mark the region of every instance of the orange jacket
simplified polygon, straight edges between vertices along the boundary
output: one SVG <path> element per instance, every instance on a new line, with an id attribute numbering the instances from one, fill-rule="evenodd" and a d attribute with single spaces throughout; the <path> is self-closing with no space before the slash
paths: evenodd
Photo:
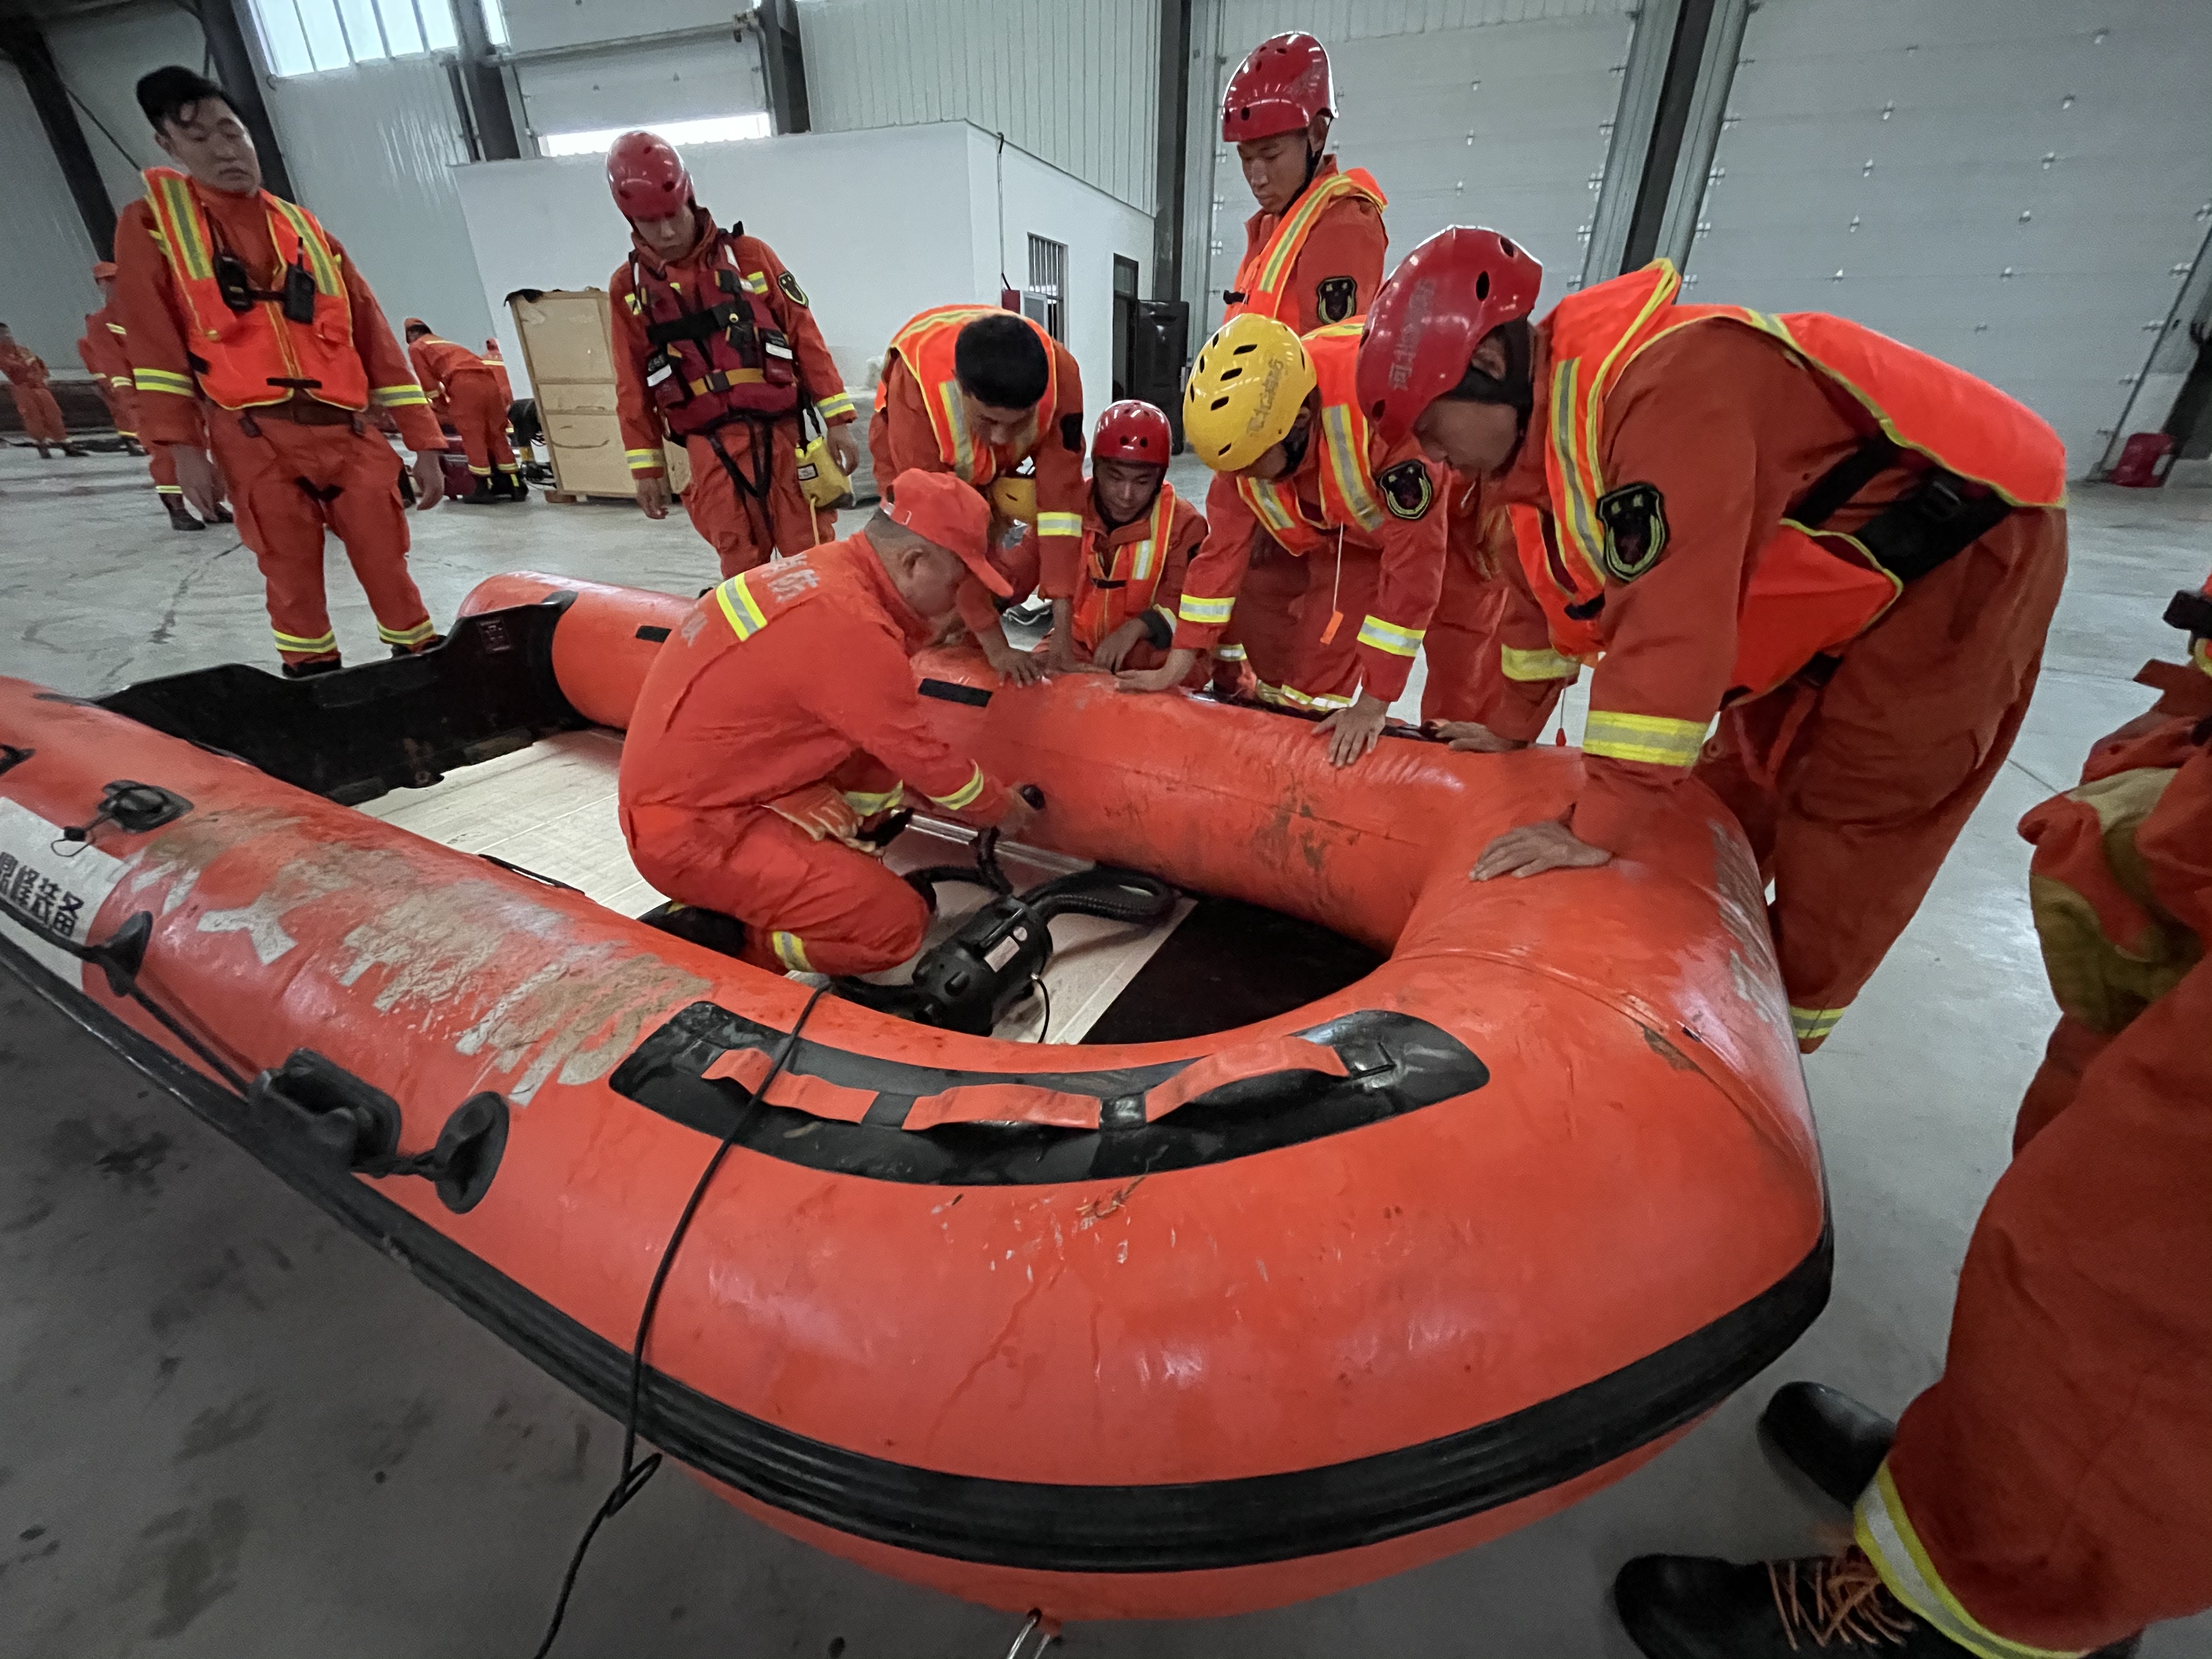
<path id="1" fill-rule="evenodd" d="M 1073 597 L 1081 553 L 1081 523 L 1089 494 L 1082 466 L 1085 444 L 1080 371 L 1066 346 L 1046 337 L 1052 360 L 1048 391 L 1036 410 L 1033 439 L 1018 453 L 1000 446 L 968 446 L 960 434 L 939 429 L 946 421 L 945 398 L 957 395 L 952 356 L 959 325 L 994 308 L 972 305 L 935 307 L 910 319 L 895 333 L 877 392 L 869 438 L 873 471 L 880 489 L 907 470 L 954 472 L 981 490 L 1030 459 L 1035 464 L 1042 590 L 1048 599 Z"/>
<path id="2" fill-rule="evenodd" d="M 496 386 L 495 379 L 482 358 L 467 348 L 429 334 L 409 342 L 408 355 L 420 386 L 435 399 L 450 395 L 450 382 L 457 376 L 479 375 Z"/>
<path id="3" fill-rule="evenodd" d="M 767 243 L 743 234 L 741 225 L 731 232 L 741 273 L 763 283 L 767 307 L 793 349 L 799 378 L 825 422 L 842 425 L 857 418 L 854 407 L 812 313 L 805 291 Z M 629 258 L 610 277 L 609 288 L 619 422 L 629 470 L 634 477 L 659 477 L 665 472 L 662 446 L 668 428 L 645 382 L 647 360 L 653 354 L 644 317 L 631 307 L 635 291 Z M 672 284 L 685 293 L 715 294 L 710 263 L 714 225 L 710 214 L 697 209 L 701 240 L 691 253 L 665 268 Z M 658 260 L 633 234 L 639 256 L 658 265 Z"/>
<path id="4" fill-rule="evenodd" d="M 152 210 L 143 198 L 126 206 L 117 223 L 115 311 L 125 325 L 139 401 L 140 435 L 148 444 L 198 444 L 206 441 L 188 343 L 193 319 L 155 235 Z M 419 453 L 438 451 L 444 444 L 424 395 L 373 292 L 336 239 L 325 238 L 344 285 L 352 349 L 365 371 L 371 408 L 390 410 L 408 447 Z M 278 262 L 267 208 L 260 197 L 235 196 L 193 185 L 194 196 L 208 219 L 262 285 L 275 281 Z"/>
<path id="5" fill-rule="evenodd" d="M 514 402 L 511 382 L 506 370 L 498 342 L 495 338 L 487 340 L 482 362 L 493 374 L 503 407 Z"/>
<path id="6" fill-rule="evenodd" d="M 1325 157 L 1305 190 L 1282 216 L 1257 211 L 1246 221 L 1247 248 L 1234 287 L 1225 293 L 1223 320 L 1248 311 L 1272 316 L 1302 335 L 1363 313 L 1382 283 L 1388 238 L 1382 215 L 1388 200 L 1364 168 L 1340 173 L 1334 155 Z"/>
<path id="7" fill-rule="evenodd" d="M 0 347 L 0 372 L 14 385 L 28 388 L 44 387 L 49 382 L 49 373 L 42 359 L 12 340 L 4 347 Z"/>
<path id="8" fill-rule="evenodd" d="M 1553 343 L 1559 311 L 1539 325 L 1534 365 L 1536 397 L 1525 441 L 1496 493 L 1512 507 L 1523 557 L 1507 570 L 1512 592 L 1498 630 L 1507 684 L 1482 719 L 1504 735 L 1528 739 L 1536 735 L 1586 641 L 1561 640 L 1536 591 L 1537 574 L 1557 590 L 1589 580 L 1603 604 L 1588 621 L 1602 656 L 1592 681 L 1585 779 L 1572 818 L 1576 835 L 1598 847 L 1618 848 L 1650 806 L 1647 792 L 1679 783 L 1698 757 L 1706 727 L 1740 680 L 1747 655 L 1774 659 L 1774 641 L 1745 628 L 1747 595 L 1765 589 L 1760 570 L 1777 551 L 1803 552 L 1783 535 L 1784 518 L 1808 486 L 1859 448 L 1875 424 L 1782 339 L 1762 326 L 1709 321 L 1663 332 L 1626 362 L 1597 405 L 1593 465 L 1607 494 L 1637 487 L 1658 506 L 1665 527 L 1645 564 L 1629 558 L 1594 574 L 1589 556 L 1556 517 L 1556 459 L 1549 442 L 1562 364 Z M 1950 460 L 1972 476 L 1973 397 L 2004 403 L 2001 431 L 2021 421 L 2021 449 L 1997 464 L 2036 471 L 2035 488 L 2058 490 L 2063 462 L 2055 436 L 2001 394 L 1939 364 L 1944 388 L 1966 398 L 1952 426 L 1966 449 Z M 1807 611 L 1784 617 L 1780 631 L 1801 638 L 1840 619 L 1845 639 L 1864 594 L 1814 592 Z M 1903 471 L 1885 471 L 1827 522 L 1827 532 L 1850 532 L 1909 486 Z M 1590 511 L 1583 538 L 1601 544 L 1604 513 Z"/>
<path id="9" fill-rule="evenodd" d="M 1002 817 L 1009 797 L 972 757 L 957 754 L 932 731 L 908 661 L 933 630 L 903 602 L 865 534 L 857 534 L 747 571 L 710 591 L 663 647 L 642 687 L 624 747 L 618 790 L 625 823 L 635 807 L 673 807 L 703 812 L 772 805 L 824 784 L 857 757 L 872 757 L 939 807 L 985 824 Z"/>
<path id="10" fill-rule="evenodd" d="M 1228 623 L 1257 534 L 1265 533 L 1292 554 L 1310 555 L 1338 544 L 1379 552 L 1382 574 L 1372 611 L 1364 617 L 1345 617 L 1339 625 L 1356 629 L 1363 690 L 1388 702 L 1401 694 L 1438 599 L 1443 576 L 1449 514 L 1438 497 L 1439 482 L 1411 439 L 1392 447 L 1373 431 L 1359 407 L 1352 380 L 1360 329 L 1353 324 L 1317 329 L 1304 341 L 1318 377 L 1321 413 L 1296 473 L 1272 484 L 1217 475 L 1208 495 L 1206 541 L 1187 572 L 1174 643 L 1177 647 L 1209 650 Z"/>
<path id="11" fill-rule="evenodd" d="M 85 334 L 78 343 L 79 357 L 101 392 L 122 436 L 136 436 L 137 413 L 134 387 L 123 325 L 115 319 L 112 304 L 87 315 Z"/>

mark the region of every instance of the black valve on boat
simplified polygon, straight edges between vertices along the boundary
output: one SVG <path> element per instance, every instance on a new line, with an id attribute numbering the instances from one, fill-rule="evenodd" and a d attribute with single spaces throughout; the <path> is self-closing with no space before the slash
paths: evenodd
<path id="1" fill-rule="evenodd" d="M 498 1170 L 507 1138 L 510 1109 L 502 1096 L 492 1091 L 479 1092 L 462 1103 L 448 1118 L 434 1147 L 406 1156 L 398 1151 L 403 1114 L 392 1097 L 313 1050 L 295 1049 L 281 1066 L 261 1073 L 247 1088 L 247 1099 L 270 1124 L 301 1134 L 315 1148 L 350 1171 L 376 1178 L 419 1176 L 433 1182 L 443 1204 L 454 1213 L 466 1212 L 483 1199 Z"/>
<path id="2" fill-rule="evenodd" d="M 835 988 L 841 997 L 922 1024 L 986 1036 L 1042 975 L 1054 949 L 1048 922 L 1056 915 L 1079 913 L 1146 927 L 1158 921 L 1173 908 L 1176 892 L 1168 884 L 1149 874 L 1104 866 L 1064 874 L 1017 895 L 997 858 L 998 831 L 987 828 L 976 837 L 975 866 L 943 866 L 912 872 L 906 875 L 935 911 L 935 884 L 960 881 L 988 888 L 994 896 L 955 932 L 921 955 L 907 985 L 880 985 L 858 979 L 838 979 Z M 1032 786 L 1022 786 L 1021 794 L 1034 808 L 1044 805 L 1042 792 Z"/>

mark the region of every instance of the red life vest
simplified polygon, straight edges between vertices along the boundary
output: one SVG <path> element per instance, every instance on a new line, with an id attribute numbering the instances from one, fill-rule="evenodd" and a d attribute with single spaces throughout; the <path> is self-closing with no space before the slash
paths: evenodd
<path id="1" fill-rule="evenodd" d="M 663 270 L 634 250 L 629 263 L 632 291 L 626 300 L 633 313 L 644 319 L 647 338 L 654 349 L 645 366 L 644 380 L 671 433 L 678 437 L 711 431 L 739 418 L 782 416 L 796 411 L 800 399 L 795 353 L 768 303 L 772 281 L 763 270 L 744 270 L 749 242 L 740 230 L 715 230 L 703 262 L 714 276 L 716 295 L 685 296 Z"/>
<path id="2" fill-rule="evenodd" d="M 1547 525 L 1536 514 L 1516 514 L 1516 543 L 1532 592 L 1546 611 L 1553 643 L 1566 654 L 1589 662 L 1603 651 L 1599 618 L 1605 582 L 1600 500 L 1620 482 L 1603 477 L 1599 451 L 1606 398 L 1640 351 L 1677 328 L 1715 322 L 1754 329 L 1777 341 L 1831 386 L 1839 404 L 1859 405 L 1887 440 L 2017 507 L 2053 507 L 2064 502 L 2064 447 L 2053 430 L 2024 405 L 1960 370 L 1844 319 L 1822 313 L 1766 314 L 1740 307 L 1676 305 L 1680 280 L 1671 263 L 1662 260 L 1564 299 L 1545 322 L 1552 357 L 1548 430 L 1543 436 L 1551 510 Z M 1880 617 L 1904 586 L 1856 538 L 1786 520 L 1753 556 L 1738 614 L 1738 654 L 1729 682 L 1737 694 L 1757 695 L 1778 686 L 1817 656 L 1840 648 Z"/>
<path id="3" fill-rule="evenodd" d="M 302 267 L 313 281 L 313 322 L 294 322 L 276 299 L 258 299 L 242 312 L 233 311 L 224 299 L 214 270 L 221 248 L 187 174 L 158 167 L 146 172 L 148 203 L 186 321 L 186 343 L 197 379 L 149 368 L 136 370 L 137 389 L 205 397 L 222 408 L 235 410 L 284 403 L 298 393 L 342 409 L 362 411 L 371 402 L 367 371 L 353 340 L 350 306 L 337 255 L 315 217 L 305 209 L 264 191 L 259 192 L 275 250 L 283 267 Z M 422 393 L 410 385 L 411 399 L 395 394 L 380 403 L 422 402 Z"/>
<path id="4" fill-rule="evenodd" d="M 1243 260 L 1237 275 L 1235 297 L 1226 303 L 1223 321 L 1249 312 L 1279 320 L 1291 273 L 1315 225 L 1332 204 L 1348 197 L 1369 199 L 1379 210 L 1389 204 L 1373 177 L 1363 168 L 1343 172 L 1332 172 L 1315 179 L 1276 227 L 1266 243 Z"/>
<path id="5" fill-rule="evenodd" d="M 1048 368 L 1046 388 L 1031 417 L 1032 441 L 1024 449 L 975 441 L 967 424 L 954 362 L 956 339 L 964 325 L 978 318 L 1003 313 L 996 307 L 960 303 L 932 308 L 913 318 L 896 332 L 889 343 L 884 375 L 878 380 L 875 407 L 879 412 L 888 406 L 890 358 L 902 359 L 919 385 L 943 460 L 957 476 L 980 491 L 1001 475 L 1012 473 L 1048 434 L 1057 404 L 1057 351 L 1051 336 L 1031 319 L 1022 318 L 1045 349 Z M 1037 525 L 1041 534 L 1076 534 L 1080 522 L 1064 526 Z"/>
<path id="6" fill-rule="evenodd" d="M 1093 649 L 1124 623 L 1152 608 L 1170 550 L 1176 497 L 1171 486 L 1163 481 L 1145 524 L 1144 538 L 1108 547 L 1109 532 L 1087 524 L 1083 540 L 1083 580 L 1073 622 L 1074 637 L 1087 649 Z M 1164 612 L 1171 627 L 1176 619 L 1170 610 Z"/>

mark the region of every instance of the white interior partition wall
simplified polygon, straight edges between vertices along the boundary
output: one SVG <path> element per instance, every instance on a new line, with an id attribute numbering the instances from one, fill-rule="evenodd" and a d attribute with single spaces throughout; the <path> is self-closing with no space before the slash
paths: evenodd
<path id="1" fill-rule="evenodd" d="M 725 224 L 736 218 L 774 246 L 802 284 L 848 385 L 859 392 L 893 330 L 915 312 L 939 303 L 997 302 L 1001 270 L 1019 281 L 1027 269 L 1027 238 L 1033 234 L 1066 246 L 1066 337 L 1084 375 L 1090 410 L 1103 408 L 1111 368 L 1113 257 L 1143 258 L 1149 247 L 1150 217 L 1008 144 L 1002 157 L 994 137 L 963 122 L 848 133 L 820 133 L 696 146 L 686 156 L 702 200 Z M 604 288 L 629 246 L 626 229 L 607 198 L 602 160 L 597 155 L 472 165 L 454 173 L 485 303 L 494 313 L 511 373 L 520 385 L 522 355 L 503 301 L 510 290 Z M 820 207 L 833 198 L 841 204 L 834 217 Z"/>
<path id="2" fill-rule="evenodd" d="M 2068 0 L 1767 0 L 1750 14 L 1687 266 L 1694 299 L 1843 313 L 1985 377 L 2033 406 L 2059 429 L 2076 474 L 2099 463 L 2212 222 L 2212 6 L 2201 0 L 2139 0 L 2100 7 Z"/>
<path id="3" fill-rule="evenodd" d="M 0 58 L 0 154 L 8 157 L 6 189 L 0 191 L 0 317 L 21 343 L 43 358 L 58 378 L 85 378 L 75 349 L 84 315 L 100 303 L 88 270 L 94 254 L 60 166 L 55 159 L 31 97 L 13 63 Z"/>

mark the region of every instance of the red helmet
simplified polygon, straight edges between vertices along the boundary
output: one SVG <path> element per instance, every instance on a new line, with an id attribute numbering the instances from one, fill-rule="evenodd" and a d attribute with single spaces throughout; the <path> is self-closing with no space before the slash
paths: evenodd
<path id="1" fill-rule="evenodd" d="M 1409 254 L 1380 289 L 1369 309 L 1358 355 L 1356 380 L 1359 403 L 1389 442 L 1402 441 L 1429 404 L 1460 384 L 1481 340 L 1499 325 L 1532 314 L 1543 279 L 1540 264 L 1516 242 L 1492 230 L 1453 226 L 1431 237 Z"/>
<path id="2" fill-rule="evenodd" d="M 1224 143 L 1232 143 L 1264 138 L 1305 128 L 1319 112 L 1334 112 L 1333 87 L 1328 56 L 1316 37 L 1301 31 L 1272 36 L 1253 50 L 1231 77 L 1224 95 L 1222 132 Z"/>
<path id="3" fill-rule="evenodd" d="M 632 221 L 665 219 L 674 216 L 692 204 L 693 186 L 687 169 L 676 149 L 657 135 L 642 130 L 623 133 L 611 144 L 607 159 L 607 177 L 615 199 L 625 216 Z"/>
<path id="4" fill-rule="evenodd" d="M 1103 411 L 1097 425 L 1091 447 L 1093 460 L 1107 459 L 1166 467 L 1171 458 L 1172 436 L 1167 416 L 1149 402 L 1132 399 L 1114 403 Z"/>

